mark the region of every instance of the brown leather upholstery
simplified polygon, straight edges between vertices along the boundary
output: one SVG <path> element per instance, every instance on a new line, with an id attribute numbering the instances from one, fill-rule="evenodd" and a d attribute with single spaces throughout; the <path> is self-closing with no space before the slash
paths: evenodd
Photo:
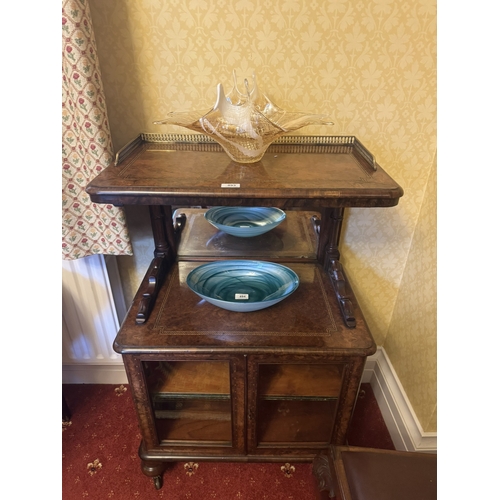
<path id="1" fill-rule="evenodd" d="M 432 455 L 409 452 L 405 455 L 388 453 L 343 451 L 341 455 L 351 495 L 352 500 L 390 500 L 394 499 L 415 500 L 425 500 L 437 498 L 437 479 L 436 456 Z"/>
<path id="2" fill-rule="evenodd" d="M 320 498 L 333 498 L 333 492 L 336 500 L 432 500 L 437 499 L 437 455 L 433 454 L 341 446 L 329 448 L 328 463 L 325 456 L 323 475 L 330 473 L 331 477 L 318 478 L 322 488 L 329 491 L 329 495 Z"/>

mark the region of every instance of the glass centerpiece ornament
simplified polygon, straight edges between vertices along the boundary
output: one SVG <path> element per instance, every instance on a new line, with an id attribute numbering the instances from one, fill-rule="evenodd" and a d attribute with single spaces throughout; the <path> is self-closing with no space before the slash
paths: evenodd
<path id="1" fill-rule="evenodd" d="M 184 112 L 170 112 L 165 119 L 153 122 L 158 125 L 168 124 L 181 126 L 194 131 L 202 133 L 212 138 L 219 143 L 232 160 L 239 163 L 254 163 L 260 160 L 271 143 L 284 134 L 297 130 L 308 125 L 329 125 L 334 124 L 328 116 L 321 114 L 309 114 L 298 112 L 288 112 L 275 105 L 265 94 L 260 92 L 257 85 L 255 74 L 252 75 L 253 81 L 253 86 L 251 90 L 247 79 L 244 80 L 245 92 L 238 90 L 236 72 L 233 70 L 234 87 L 226 96 L 222 83 L 217 84 L 217 96 L 213 108 L 207 112 L 192 111 Z"/>

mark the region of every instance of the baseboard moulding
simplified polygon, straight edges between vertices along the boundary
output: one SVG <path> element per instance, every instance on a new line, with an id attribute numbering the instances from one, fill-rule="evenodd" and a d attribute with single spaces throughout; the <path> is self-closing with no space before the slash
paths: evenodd
<path id="1" fill-rule="evenodd" d="M 424 432 L 398 377 L 383 347 L 378 347 L 377 352 L 373 355 L 367 358 L 362 379 L 362 383 L 370 383 L 379 407 L 396 449 L 402 451 L 409 451 L 437 453 L 437 432 Z"/>
<path id="2" fill-rule="evenodd" d="M 115 364 L 102 365 L 92 364 L 67 364 L 62 366 L 62 384 L 128 384 L 128 381 L 123 363 L 117 363 Z"/>

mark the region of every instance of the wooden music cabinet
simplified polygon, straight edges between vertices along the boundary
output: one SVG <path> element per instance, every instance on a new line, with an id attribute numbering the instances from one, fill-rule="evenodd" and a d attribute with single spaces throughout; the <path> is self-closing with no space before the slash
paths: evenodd
<path id="1" fill-rule="evenodd" d="M 329 446 L 345 444 L 348 427 L 367 356 L 377 349 L 340 261 L 339 241 L 345 207 L 395 207 L 404 191 L 376 162 L 368 150 L 354 137 L 287 136 L 275 142 L 258 163 L 244 165 L 231 161 L 219 145 L 202 136 L 160 136 L 144 133 L 119 152 L 114 166 L 109 166 L 88 185 L 87 190 L 93 202 L 120 205 L 149 205 L 155 245 L 154 257 L 115 340 L 113 349 L 122 354 L 143 438 L 139 450 L 143 473 L 153 478 L 156 488 L 161 488 L 163 471 L 169 461 L 207 460 L 297 462 L 310 461 Z M 232 312 L 207 303 L 186 286 L 186 274 L 205 261 L 238 258 L 282 263 L 296 272 L 300 280 L 298 290 L 273 307 L 252 312 Z M 252 238 L 238 238 L 218 231 L 203 218 L 207 206 L 275 206 L 287 212 L 286 220 L 271 232 Z"/>

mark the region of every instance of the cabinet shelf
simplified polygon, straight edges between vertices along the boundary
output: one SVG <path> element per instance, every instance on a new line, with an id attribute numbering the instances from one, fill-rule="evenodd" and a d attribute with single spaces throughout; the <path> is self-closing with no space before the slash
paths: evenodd
<path id="1" fill-rule="evenodd" d="M 203 393 L 191 392 L 187 393 L 171 392 L 159 392 L 151 391 L 152 396 L 155 403 L 190 399 L 195 400 L 211 399 L 212 400 L 226 400 L 230 399 L 230 394 L 221 394 Z"/>
<path id="2" fill-rule="evenodd" d="M 337 399 L 337 397 L 305 396 L 297 395 L 295 396 L 261 396 L 259 399 L 263 401 L 305 401 L 303 402 L 312 401 L 332 401 Z"/>
<path id="3" fill-rule="evenodd" d="M 296 291 L 280 303 L 263 310 L 246 313 L 225 310 L 208 303 L 195 294 L 186 284 L 186 278 L 190 271 L 199 266 L 200 262 L 177 262 L 172 265 L 159 292 L 154 306 L 146 323 L 137 326 L 135 320 L 143 295 L 149 288 L 148 274 L 144 279 L 114 343 L 115 350 L 121 354 L 134 353 L 172 353 L 195 349 L 198 354 L 218 352 L 259 352 L 281 348 L 291 353 L 299 349 L 307 349 L 310 355 L 324 356 L 329 353 L 366 356 L 374 353 L 376 347 L 357 303 L 353 300 L 352 305 L 357 325 L 355 331 L 345 325 L 329 278 L 318 262 L 287 262 L 288 267 L 298 274 L 300 284 Z M 183 373 L 183 382 L 194 391 L 194 380 L 200 380 L 200 388 L 212 377 L 205 374 L 189 373 L 186 369 L 192 365 L 186 364 Z M 172 390 L 166 386 L 157 388 L 154 392 L 191 392 L 179 386 Z M 214 364 L 214 380 L 220 380 L 222 364 Z M 331 375 L 319 374 L 331 383 L 337 376 L 333 371 Z M 216 391 L 230 393 L 230 388 L 227 384 Z M 352 293 L 348 283 L 346 288 Z"/>
<path id="4" fill-rule="evenodd" d="M 231 421 L 231 409 L 230 398 L 222 398 L 218 399 L 204 398 L 200 399 L 196 398 L 182 400 L 178 399 L 169 401 L 155 401 L 155 418 L 184 419 L 208 420 L 227 421 Z"/>
<path id="5" fill-rule="evenodd" d="M 270 259 L 274 261 L 307 260 L 316 260 L 318 240 L 317 226 L 316 222 L 320 217 L 319 212 L 309 211 L 287 211 L 285 220 L 273 230 L 259 236 L 251 238 L 239 238 L 225 233 L 212 226 L 204 217 L 205 209 L 179 209 L 174 212 L 174 220 L 181 214 L 186 215 L 186 223 L 181 235 L 177 256 L 178 260 L 199 260 L 233 258 L 260 259 Z"/>

